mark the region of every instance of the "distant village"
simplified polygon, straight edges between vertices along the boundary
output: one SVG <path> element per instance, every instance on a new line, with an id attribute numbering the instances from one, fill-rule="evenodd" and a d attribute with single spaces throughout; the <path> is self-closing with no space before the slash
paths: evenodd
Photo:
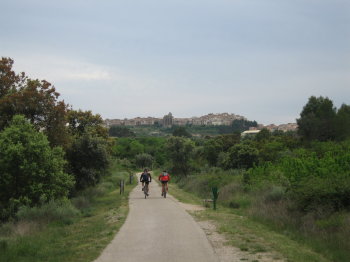
<path id="1" fill-rule="evenodd" d="M 144 126 L 157 125 L 165 127 L 180 126 L 192 125 L 203 126 L 216 126 L 222 125 L 227 126 L 231 125 L 234 120 L 247 120 L 245 117 L 238 115 L 226 113 L 220 113 L 216 114 L 212 113 L 199 117 L 183 118 L 174 118 L 171 112 L 162 118 L 148 117 L 138 117 L 130 119 L 106 119 L 104 124 L 108 127 L 116 125 L 117 126 Z M 250 130 L 253 133 L 264 128 L 273 131 L 279 130 L 282 131 L 294 131 L 298 128 L 296 123 L 288 123 L 279 125 L 271 124 L 265 126 L 259 123 L 257 127 L 251 127 Z"/>

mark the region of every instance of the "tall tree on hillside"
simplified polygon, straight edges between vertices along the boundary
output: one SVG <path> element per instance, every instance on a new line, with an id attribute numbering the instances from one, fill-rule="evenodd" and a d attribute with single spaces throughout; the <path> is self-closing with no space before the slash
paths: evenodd
<path id="1" fill-rule="evenodd" d="M 350 106 L 348 105 L 343 104 L 340 108 L 337 113 L 336 120 L 336 139 L 339 140 L 344 140 L 350 138 Z"/>
<path id="2" fill-rule="evenodd" d="M 63 145 L 64 147 L 68 142 L 68 133 L 65 125 L 66 123 L 65 114 L 66 116 L 67 105 L 62 101 L 58 100 L 59 94 L 49 82 L 29 79 L 24 73 L 17 74 L 12 70 L 13 60 L 9 58 L 1 58 L 0 63 L 0 130 L 6 127 L 9 123 L 14 115 L 21 114 L 25 116 L 37 129 L 42 131 L 48 136 L 51 146 Z"/>
<path id="3" fill-rule="evenodd" d="M 88 132 L 89 133 L 96 136 L 107 139 L 108 137 L 108 130 L 103 125 L 103 121 L 102 117 L 98 114 L 94 115 L 91 111 L 73 110 L 69 110 L 68 113 L 67 118 L 68 122 L 68 126 L 70 133 L 77 137 L 81 136 Z"/>
<path id="4" fill-rule="evenodd" d="M 233 121 L 231 127 L 232 127 L 232 131 L 230 132 L 242 132 L 247 130 L 251 127 L 257 127 L 257 125 L 258 125 L 256 121 L 250 121 L 242 119 L 237 119 Z"/>
<path id="5" fill-rule="evenodd" d="M 304 140 L 309 141 L 315 140 L 324 141 L 333 140 L 336 135 L 335 126 L 336 110 L 333 106 L 333 102 L 328 98 L 312 96 L 304 107 L 297 122 L 298 126 L 298 133 Z"/>

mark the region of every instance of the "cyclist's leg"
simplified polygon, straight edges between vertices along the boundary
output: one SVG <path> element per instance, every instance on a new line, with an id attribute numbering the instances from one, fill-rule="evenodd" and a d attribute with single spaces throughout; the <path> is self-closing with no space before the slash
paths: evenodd
<path id="1" fill-rule="evenodd" d="M 165 190 L 165 185 L 163 181 L 161 182 L 162 186 L 162 195 L 163 197 L 163 193 Z"/>
<path id="2" fill-rule="evenodd" d="M 149 193 L 149 183 L 146 182 L 146 186 L 145 184 L 146 188 L 146 192 L 148 196 Z"/>
<path id="3" fill-rule="evenodd" d="M 168 182 L 164 183 L 166 184 L 166 190 L 168 193 Z"/>
<path id="4" fill-rule="evenodd" d="M 142 192 L 144 189 L 144 181 L 142 181 Z"/>

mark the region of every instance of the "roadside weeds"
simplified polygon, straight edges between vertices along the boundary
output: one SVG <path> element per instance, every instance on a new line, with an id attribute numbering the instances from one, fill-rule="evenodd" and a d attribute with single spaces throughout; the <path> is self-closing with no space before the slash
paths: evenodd
<path id="1" fill-rule="evenodd" d="M 212 245 L 221 262 L 251 261 L 252 262 L 266 262 L 271 261 L 282 262 L 324 262 L 329 261 L 319 254 L 293 240 L 289 239 L 287 235 L 272 231 L 265 226 L 249 219 L 247 217 L 235 214 L 231 209 L 220 207 L 215 211 L 209 208 L 203 208 L 201 201 L 203 201 L 192 194 L 179 189 L 175 184 L 170 185 L 171 194 L 182 202 L 182 206 L 191 214 L 206 234 L 208 239 Z M 193 207 L 197 207 L 194 211 Z"/>

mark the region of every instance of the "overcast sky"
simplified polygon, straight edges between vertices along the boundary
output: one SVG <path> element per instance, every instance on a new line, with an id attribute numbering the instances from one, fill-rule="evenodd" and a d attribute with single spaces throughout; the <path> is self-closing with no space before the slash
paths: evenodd
<path id="1" fill-rule="evenodd" d="M 62 0 L 58 1 L 38 0 L 0 0 L 0 55 L 13 58 L 16 72 L 24 71 L 32 78 L 44 79 L 54 84 L 61 97 L 75 109 L 89 110 L 101 114 L 103 118 L 127 118 L 152 116 L 161 117 L 171 111 L 175 117 L 186 117 L 225 112 L 239 114 L 263 124 L 294 122 L 311 95 L 329 97 L 338 108 L 343 103 L 350 104 L 350 0 L 146 0 Z"/>

